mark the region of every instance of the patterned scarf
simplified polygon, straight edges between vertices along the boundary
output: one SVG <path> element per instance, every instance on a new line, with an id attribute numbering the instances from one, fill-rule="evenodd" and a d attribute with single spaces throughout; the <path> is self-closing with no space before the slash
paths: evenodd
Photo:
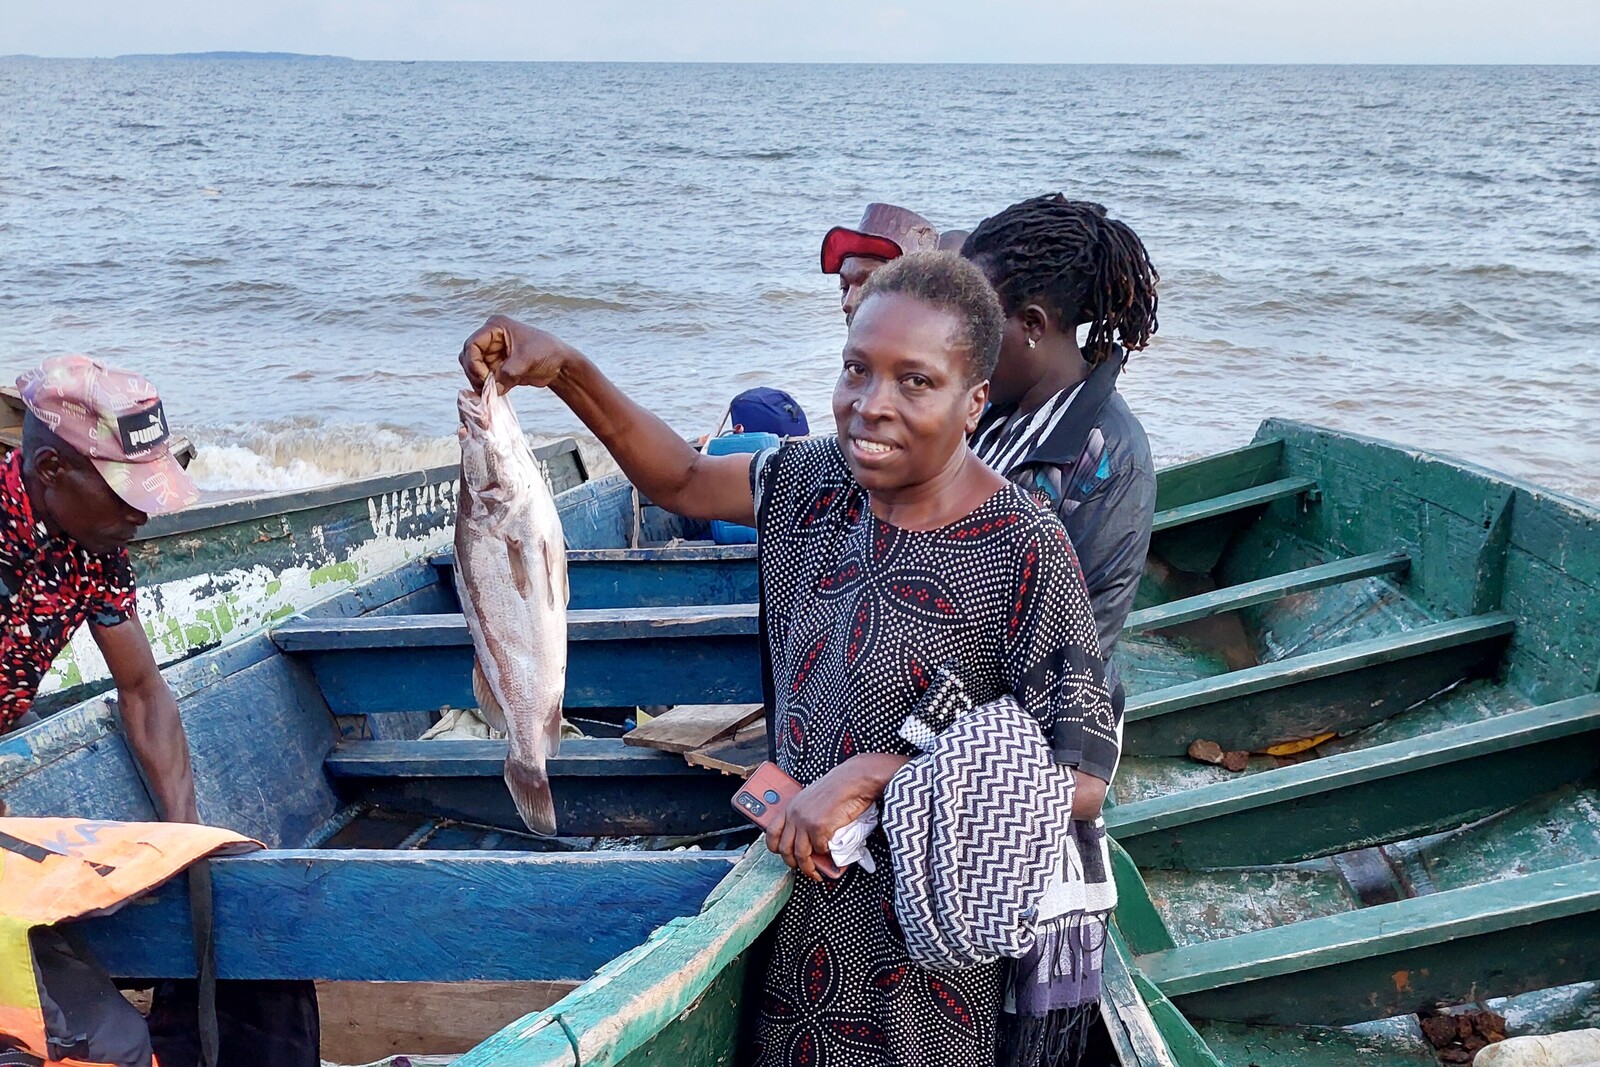
<path id="1" fill-rule="evenodd" d="M 1002 1023 L 1003 1062 L 1032 1066 L 1077 1063 L 1098 1008 L 1107 920 L 1116 902 L 1103 821 L 1072 821 L 1073 775 L 1054 761 L 1037 721 L 1009 695 L 974 709 L 954 675 L 942 671 L 901 729 L 901 736 L 923 751 L 890 781 L 885 793 L 883 822 L 894 863 L 895 906 L 911 960 L 932 970 L 966 969 L 1002 958 L 1009 960 L 1006 1013 Z"/>

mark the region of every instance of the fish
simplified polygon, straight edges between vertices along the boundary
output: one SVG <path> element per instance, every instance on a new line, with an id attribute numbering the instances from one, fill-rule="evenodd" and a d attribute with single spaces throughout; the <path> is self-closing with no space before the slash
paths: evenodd
<path id="1" fill-rule="evenodd" d="M 509 745 L 503 776 L 522 820 L 534 834 L 555 835 L 556 821 L 546 762 L 559 751 L 567 661 L 567 607 L 570 597 L 564 536 L 555 500 L 522 432 L 515 411 L 491 375 L 482 391 L 463 389 L 458 397 L 461 479 L 455 535 L 455 585 L 475 651 L 472 684 L 481 715 L 491 727 L 506 734 Z"/>

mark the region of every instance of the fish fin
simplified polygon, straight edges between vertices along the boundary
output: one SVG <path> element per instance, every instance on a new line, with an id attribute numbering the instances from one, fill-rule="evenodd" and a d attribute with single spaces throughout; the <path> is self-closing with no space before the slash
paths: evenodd
<path id="1" fill-rule="evenodd" d="M 472 688 L 481 716 L 490 727 L 505 735 L 509 732 L 504 712 L 494 694 L 479 664 L 475 660 L 472 672 Z"/>
<path id="2" fill-rule="evenodd" d="M 557 606 L 566 607 L 570 601 L 570 588 L 567 575 L 564 544 L 559 550 L 547 540 L 540 543 L 547 573 L 549 592 L 549 605 L 553 608 Z"/>
<path id="3" fill-rule="evenodd" d="M 555 836 L 556 830 L 553 796 L 547 773 L 542 760 L 535 763 L 519 761 L 508 756 L 504 770 L 505 782 L 520 815 L 531 832 L 545 836 Z"/>
<path id="4" fill-rule="evenodd" d="M 544 750 L 546 759 L 553 758 L 558 754 L 560 745 L 564 737 L 571 736 L 583 736 L 565 718 L 563 713 L 558 709 L 557 713 L 549 718 L 545 725 L 544 734 Z"/>
<path id="5" fill-rule="evenodd" d="M 519 595 L 525 599 L 530 595 L 531 585 L 525 555 L 525 547 L 522 541 L 512 538 L 507 538 L 505 543 L 513 581 Z"/>

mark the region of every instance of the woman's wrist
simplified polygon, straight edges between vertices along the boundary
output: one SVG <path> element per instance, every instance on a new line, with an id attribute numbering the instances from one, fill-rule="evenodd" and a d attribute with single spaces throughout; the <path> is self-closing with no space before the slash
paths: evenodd
<path id="1" fill-rule="evenodd" d="M 880 798 L 893 776 L 909 761 L 909 757 L 891 753 L 860 753 L 846 761 L 862 795 L 875 800 Z"/>

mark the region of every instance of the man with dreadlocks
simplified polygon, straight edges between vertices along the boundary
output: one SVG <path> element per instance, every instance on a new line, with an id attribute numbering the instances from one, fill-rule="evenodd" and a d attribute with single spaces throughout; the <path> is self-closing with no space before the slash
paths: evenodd
<path id="1" fill-rule="evenodd" d="M 1104 206 L 1054 195 L 1025 200 L 980 223 L 966 238 L 961 253 L 980 267 L 998 294 L 1007 319 L 998 364 L 991 377 L 990 404 L 969 441 L 981 460 L 1056 511 L 1076 551 L 1091 603 L 1119 740 L 1124 696 L 1111 657 L 1137 592 L 1150 542 L 1155 496 L 1153 464 L 1145 431 L 1115 388 L 1128 352 L 1143 349 L 1157 328 L 1157 274 L 1139 237 L 1124 223 L 1108 218 Z M 1025 1019 L 1029 1006 L 1050 1008 L 1044 1029 L 1020 1029 L 1033 1037 L 1014 1050 L 1019 1063 L 1073 1063 L 1084 1054 L 1098 1003 L 1106 931 L 1103 917 L 1114 905 L 1104 824 L 1097 814 L 1117 764 L 1119 746 L 1059 735 L 1052 738 L 1054 760 L 1075 769 L 1070 833 L 1084 890 L 1095 903 L 1071 937 L 1059 938 L 1042 953 L 1055 961 L 1034 980 L 1017 983 L 1009 1009 Z M 1049 920 L 1053 909 L 1048 895 L 1039 917 Z M 1086 324 L 1088 333 L 1080 348 L 1077 331 Z"/>
<path id="2" fill-rule="evenodd" d="M 1043 498 L 1057 512 L 1077 551 L 1094 607 L 1103 656 L 1109 661 L 1136 594 L 1149 544 L 1155 497 L 1155 475 L 1146 434 L 1114 386 L 1129 352 L 1143 349 L 1157 328 L 1157 275 L 1138 236 L 1099 204 L 1069 200 L 1059 194 L 1025 200 L 982 222 L 967 238 L 961 251 L 983 270 L 998 293 L 1008 318 L 1000 360 L 991 382 L 990 406 L 971 440 L 975 451 L 993 468 Z M 1087 338 L 1080 349 L 1077 331 L 1087 323 Z"/>

